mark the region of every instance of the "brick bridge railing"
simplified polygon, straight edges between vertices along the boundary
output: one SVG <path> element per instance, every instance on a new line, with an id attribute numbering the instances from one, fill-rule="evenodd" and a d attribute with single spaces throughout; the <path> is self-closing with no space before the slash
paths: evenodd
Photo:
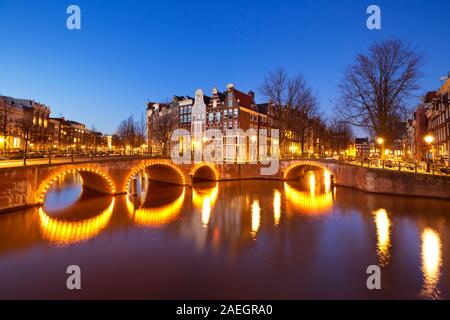
<path id="1" fill-rule="evenodd" d="M 0 168 L 0 212 L 15 209 L 42 204 L 47 191 L 58 178 L 70 172 L 77 172 L 81 175 L 85 188 L 112 195 L 128 193 L 129 185 L 136 173 L 145 170 L 151 179 L 180 185 L 191 186 L 195 178 L 216 181 L 221 181 L 245 179 L 262 179 L 285 180 L 294 179 L 302 175 L 303 171 L 311 167 L 329 171 L 337 185 L 352 187 L 370 192 L 420 196 L 430 196 L 444 198 L 450 198 L 450 179 L 443 177 L 436 177 L 403 172 L 396 172 L 370 168 L 365 168 L 329 160 L 281 160 L 279 170 L 273 175 L 261 175 L 261 169 L 266 166 L 259 164 L 211 164 L 207 163 L 178 165 L 167 159 L 143 158 L 112 158 L 104 160 L 46 165 L 39 165 L 9 168 Z"/>

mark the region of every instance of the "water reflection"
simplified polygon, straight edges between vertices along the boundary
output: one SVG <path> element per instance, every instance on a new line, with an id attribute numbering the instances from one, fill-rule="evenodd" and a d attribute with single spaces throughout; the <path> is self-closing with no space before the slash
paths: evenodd
<path id="1" fill-rule="evenodd" d="M 274 216 L 274 225 L 277 226 L 279 225 L 281 217 L 281 195 L 280 191 L 276 190 L 274 190 L 273 208 Z"/>
<path id="2" fill-rule="evenodd" d="M 333 196 L 331 192 L 326 193 L 322 194 L 313 194 L 312 192 L 300 191 L 299 189 L 292 186 L 288 183 L 284 183 L 284 188 L 285 194 L 289 204 L 298 212 L 302 214 L 311 215 L 317 215 L 328 214 L 333 204 Z"/>
<path id="3" fill-rule="evenodd" d="M 39 214 L 41 233 L 43 238 L 59 246 L 63 246 L 91 239 L 100 233 L 108 224 L 113 212 L 115 200 L 113 198 L 108 208 L 103 211 L 99 215 L 87 220 L 79 221 L 66 221 L 51 217 L 45 212 L 43 208 L 39 208 Z"/>
<path id="4" fill-rule="evenodd" d="M 441 247 L 442 249 L 441 239 L 439 233 L 430 228 L 426 228 L 423 232 L 421 237 L 422 241 L 422 271 L 424 279 L 423 282 L 422 294 L 427 297 L 437 299 L 440 297 L 440 292 L 438 288 L 439 281 L 441 276 L 442 256 Z"/>
<path id="5" fill-rule="evenodd" d="M 389 262 L 390 256 L 390 245 L 391 247 L 390 233 L 391 223 L 387 211 L 384 209 L 379 209 L 374 212 L 373 213 L 375 221 L 377 233 L 377 253 L 379 258 L 379 262 L 381 266 L 387 266 Z"/>
<path id="6" fill-rule="evenodd" d="M 253 238 L 256 238 L 256 236 L 259 230 L 261 221 L 261 208 L 258 200 L 254 200 L 251 207 L 251 234 Z"/>
<path id="7" fill-rule="evenodd" d="M 215 202 L 216 202 L 217 196 L 219 192 L 219 184 L 215 183 L 214 187 L 204 187 L 194 186 L 192 193 L 192 200 L 195 207 L 201 209 L 201 219 L 203 227 L 207 228 L 210 220 L 212 208 Z"/>
<path id="8" fill-rule="evenodd" d="M 140 226 L 145 227 L 162 227 L 176 220 L 181 211 L 184 201 L 187 188 L 150 182 L 149 184 L 149 188 L 146 192 L 145 200 L 142 203 L 141 198 L 128 196 L 126 198 L 129 217 L 131 221 Z"/>
<path id="9" fill-rule="evenodd" d="M 338 188 L 338 194 L 327 187 L 327 178 L 315 172 L 313 185 L 310 173 L 304 179 L 291 183 L 268 181 L 244 181 L 195 185 L 193 189 L 138 180 L 137 196 L 96 197 L 84 192 L 79 198 L 70 188 L 64 200 L 64 190 L 58 190 L 63 209 L 57 202 L 48 202 L 44 208 L 0 215 L 0 259 L 0 297 L 41 297 L 39 292 L 45 292 L 44 297 L 65 297 L 66 291 L 60 288 L 60 279 L 54 276 L 55 258 L 71 261 L 74 256 L 94 274 L 100 274 L 114 261 L 114 268 L 108 270 L 112 279 L 124 279 L 108 283 L 92 278 L 90 284 L 94 291 L 83 291 L 83 297 L 90 298 L 90 292 L 100 292 L 101 298 L 122 298 L 129 293 L 137 298 L 253 298 L 257 299 L 348 298 L 450 298 L 450 288 L 447 280 L 450 276 L 448 238 L 450 222 L 450 202 L 372 195 L 345 188 Z M 367 278 L 363 271 L 375 256 L 383 267 L 383 290 L 376 293 L 361 289 Z M 30 265 L 37 269 L 41 282 L 20 280 L 22 275 L 27 273 Z M 197 284 L 193 289 L 179 284 Z M 141 279 L 149 279 L 143 287 Z M 68 246 L 83 241 L 83 245 Z"/>

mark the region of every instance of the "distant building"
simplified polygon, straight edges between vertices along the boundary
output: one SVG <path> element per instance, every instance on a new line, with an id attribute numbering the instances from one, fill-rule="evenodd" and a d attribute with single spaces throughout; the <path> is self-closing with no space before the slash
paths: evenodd
<path id="1" fill-rule="evenodd" d="M 4 96 L 0 96 L 0 148 L 5 148 L 9 151 L 14 151 L 23 150 L 25 146 L 25 134 L 24 136 L 25 123 L 29 128 L 29 133 L 28 142 L 30 150 L 46 150 L 49 143 L 49 122 L 50 108 L 42 104 L 32 100 L 20 99 Z M 29 124 L 27 123 L 26 119 L 30 119 Z"/>
<path id="2" fill-rule="evenodd" d="M 355 138 L 355 142 L 356 156 L 359 160 L 360 159 L 368 158 L 370 155 L 371 146 L 370 145 L 369 138 L 365 137 L 367 138 Z"/>
<path id="3" fill-rule="evenodd" d="M 221 152 L 225 160 L 238 162 L 250 160 L 249 155 L 254 154 L 257 158 L 258 152 L 251 152 L 251 147 L 260 150 L 259 156 L 264 157 L 271 154 L 273 148 L 270 128 L 277 128 L 276 111 L 274 105 L 270 103 L 256 105 L 253 92 L 243 93 L 230 84 L 225 92 L 219 92 L 218 88 L 213 89 L 211 98 L 203 94 L 203 90 L 196 90 L 195 98 L 175 96 L 171 104 L 147 103 L 148 146 L 152 146 L 152 153 L 161 152 L 162 145 L 169 144 L 163 142 L 167 138 L 160 135 L 165 131 L 160 125 L 170 118 L 176 117 L 176 125 L 171 131 L 176 128 L 186 130 L 189 134 L 189 138 L 182 135 L 170 142 L 170 148 L 175 143 L 179 143 L 180 148 L 179 153 L 183 154 L 188 148 L 193 153 L 203 149 L 206 144 L 210 144 L 209 137 L 203 136 L 206 129 L 215 129 L 222 133 L 222 140 L 213 142 L 221 145 Z M 267 137 L 268 142 L 259 149 L 259 132 L 260 128 Z"/>
<path id="4" fill-rule="evenodd" d="M 434 137 L 433 147 L 434 157 L 437 160 L 448 162 L 450 147 L 450 105 L 449 101 L 450 87 L 450 76 L 438 91 L 437 90 L 429 100 L 430 106 L 428 110 L 429 131 Z"/>

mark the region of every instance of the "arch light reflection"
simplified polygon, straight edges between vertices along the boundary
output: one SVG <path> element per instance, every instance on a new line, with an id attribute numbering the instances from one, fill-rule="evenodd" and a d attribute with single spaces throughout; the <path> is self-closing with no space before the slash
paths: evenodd
<path id="1" fill-rule="evenodd" d="M 133 203 L 129 199 L 127 196 L 127 207 L 130 219 L 135 223 L 140 226 L 149 227 L 160 227 L 165 225 L 175 220 L 180 213 L 184 201 L 186 190 L 184 186 L 181 194 L 176 200 L 169 204 L 163 206 L 152 208 L 140 208 L 135 210 Z"/>
<path id="2" fill-rule="evenodd" d="M 281 217 L 281 195 L 280 191 L 276 190 L 274 190 L 273 208 L 274 214 L 274 225 L 277 226 L 279 225 Z"/>
<path id="3" fill-rule="evenodd" d="M 288 201 L 294 208 L 294 209 L 299 211 L 303 214 L 312 215 L 316 215 L 327 214 L 329 209 L 333 206 L 333 196 L 331 191 L 321 194 L 317 194 L 310 191 L 310 192 L 301 191 L 291 186 L 287 183 L 284 183 L 284 189 L 286 197 Z"/>
<path id="4" fill-rule="evenodd" d="M 260 227 L 261 213 L 261 208 L 258 200 L 254 200 L 251 207 L 251 234 L 253 238 L 256 238 L 256 236 L 258 232 Z"/>
<path id="5" fill-rule="evenodd" d="M 192 197 L 193 202 L 196 207 L 201 209 L 202 214 L 201 218 L 203 227 L 207 227 L 209 223 L 212 209 L 212 207 L 216 201 L 219 190 L 219 186 L 217 182 L 215 187 L 206 189 L 199 189 L 193 188 Z"/>
<path id="6" fill-rule="evenodd" d="M 40 229 L 43 238 L 59 246 L 64 246 L 91 239 L 101 232 L 108 224 L 112 215 L 115 203 L 115 199 L 113 199 L 109 207 L 97 216 L 87 220 L 72 222 L 59 220 L 51 217 L 46 213 L 42 207 L 39 209 Z"/>
<path id="7" fill-rule="evenodd" d="M 440 293 L 437 287 L 441 276 L 442 256 L 442 245 L 439 233 L 430 228 L 426 228 L 423 232 L 421 237 L 422 243 L 422 252 L 421 256 L 422 260 L 423 285 L 422 290 L 423 295 L 430 298 L 437 299 L 440 297 Z"/>
<path id="8" fill-rule="evenodd" d="M 391 243 L 390 234 L 391 222 L 388 215 L 387 211 L 384 209 L 379 209 L 373 212 L 377 233 L 377 254 L 379 258 L 380 264 L 382 266 L 388 265 L 390 257 L 390 251 Z"/>

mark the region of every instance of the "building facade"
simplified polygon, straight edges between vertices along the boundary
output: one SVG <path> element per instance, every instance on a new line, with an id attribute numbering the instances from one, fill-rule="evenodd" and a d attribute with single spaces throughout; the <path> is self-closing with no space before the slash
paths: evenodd
<path id="1" fill-rule="evenodd" d="M 50 108 L 42 104 L 32 100 L 20 99 L 4 96 L 0 96 L 0 148 L 9 152 L 16 152 L 24 149 L 27 142 L 29 150 L 45 151 L 48 146 L 50 138 L 49 124 Z"/>

